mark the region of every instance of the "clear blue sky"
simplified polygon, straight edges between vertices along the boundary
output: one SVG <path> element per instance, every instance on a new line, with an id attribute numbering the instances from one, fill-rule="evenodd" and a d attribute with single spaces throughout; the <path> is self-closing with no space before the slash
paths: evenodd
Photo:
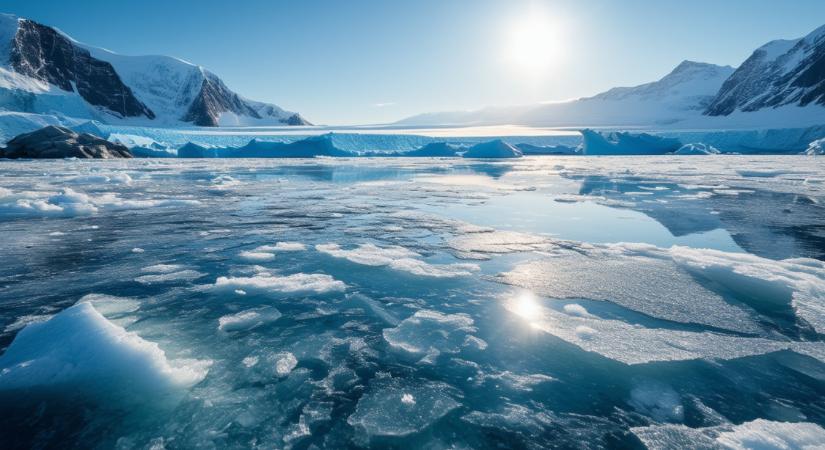
<path id="1" fill-rule="evenodd" d="M 738 65 L 758 46 L 772 39 L 801 37 L 825 22 L 824 0 L 647 0 L 409 0 L 251 1 L 176 0 L 2 0 L 2 10 L 60 28 L 80 41 L 125 54 L 167 54 L 197 63 L 220 75 L 233 90 L 253 99 L 272 102 L 297 111 L 316 123 L 340 124 L 388 122 L 421 112 L 529 103 L 590 95 L 617 85 L 633 85 L 659 78 L 684 59 Z M 542 21 L 552 28 L 553 56 L 538 69 L 513 58 L 514 53 L 525 53 L 513 34 L 539 10 Z"/>

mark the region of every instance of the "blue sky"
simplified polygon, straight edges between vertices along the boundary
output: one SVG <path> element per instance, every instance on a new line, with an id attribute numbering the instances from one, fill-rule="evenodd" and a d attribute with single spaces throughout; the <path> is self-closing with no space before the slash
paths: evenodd
<path id="1" fill-rule="evenodd" d="M 683 59 L 737 65 L 757 47 L 772 39 L 801 37 L 825 22 L 825 0 L 768 1 L 764 0 L 621 0 L 538 0 L 290 1 L 143 0 L 139 1 L 2 0 L 2 10 L 60 28 L 78 40 L 125 54 L 169 54 L 204 66 L 221 76 L 231 88 L 252 99 L 272 102 L 300 112 L 313 122 L 332 124 L 376 123 L 392 121 L 420 112 L 464 109 L 565 99 L 594 94 L 614 86 L 640 84 L 663 76 Z M 535 35 L 520 33 L 528 24 L 539 24 L 542 45 L 535 47 Z"/>

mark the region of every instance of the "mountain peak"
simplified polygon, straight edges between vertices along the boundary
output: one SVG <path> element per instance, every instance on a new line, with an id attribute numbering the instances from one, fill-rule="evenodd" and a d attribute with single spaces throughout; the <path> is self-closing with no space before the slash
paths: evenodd
<path id="1" fill-rule="evenodd" d="M 804 106 L 811 104 L 825 106 L 825 24 L 813 31 L 803 38 L 790 40 L 774 40 L 758 48 L 733 74 L 723 85 L 713 101 L 704 113 L 711 116 L 729 115 L 735 111 L 750 112 L 768 108 L 793 105 Z"/>
<path id="2" fill-rule="evenodd" d="M 188 123 L 203 126 L 236 125 L 309 125 L 298 113 L 286 111 L 275 105 L 245 99 L 228 88 L 218 76 L 197 65 L 170 56 L 127 56 L 81 43 L 58 29 L 9 14 L 0 14 L 0 73 L 11 73 L 6 79 L 14 81 L 0 85 L 0 109 L 32 113 L 49 113 L 57 111 L 74 118 L 107 121 L 127 120 L 132 123 L 160 126 L 172 126 Z"/>

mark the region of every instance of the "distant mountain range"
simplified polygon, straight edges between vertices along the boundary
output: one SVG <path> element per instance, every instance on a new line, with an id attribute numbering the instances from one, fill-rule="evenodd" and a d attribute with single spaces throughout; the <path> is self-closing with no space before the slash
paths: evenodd
<path id="1" fill-rule="evenodd" d="M 199 66 L 169 56 L 126 56 L 79 43 L 57 29 L 8 14 L 0 14 L 0 109 L 26 113 L 62 115 L 68 117 L 138 125 L 165 126 L 195 125 L 208 127 L 262 125 L 309 125 L 307 121 L 297 113 L 286 111 L 275 105 L 246 99 L 229 89 L 219 77 Z"/>
<path id="2" fill-rule="evenodd" d="M 398 125 L 489 125 L 510 124 L 534 126 L 676 127 L 697 126 L 804 126 L 825 123 L 825 25 L 801 39 L 773 41 L 757 49 L 739 68 L 689 61 L 684 61 L 660 80 L 633 87 L 618 87 L 591 97 L 562 102 L 506 107 L 489 107 L 478 110 L 429 113 L 414 116 L 398 121 Z"/>

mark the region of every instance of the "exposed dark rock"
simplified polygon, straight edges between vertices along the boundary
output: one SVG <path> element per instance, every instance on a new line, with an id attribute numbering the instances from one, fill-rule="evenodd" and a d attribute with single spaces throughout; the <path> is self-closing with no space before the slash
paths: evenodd
<path id="1" fill-rule="evenodd" d="M 21 20 L 11 45 L 10 64 L 16 72 L 51 83 L 63 90 L 72 92 L 76 91 L 90 104 L 103 107 L 123 117 L 145 116 L 151 119 L 155 117 L 154 113 L 136 98 L 130 88 L 124 84 L 110 63 L 93 58 L 87 50 L 79 47 L 54 29 L 29 20 Z"/>
<path id="2" fill-rule="evenodd" d="M 235 93 L 228 89 L 218 77 L 206 72 L 199 92 L 182 120 L 188 122 L 193 122 L 196 126 L 216 127 L 221 112 L 232 112 L 239 115 L 260 119 L 262 117 Z"/>
<path id="3" fill-rule="evenodd" d="M 291 126 L 306 126 L 313 124 L 304 119 L 300 114 L 296 113 L 281 122 Z"/>
<path id="4" fill-rule="evenodd" d="M 737 110 L 748 112 L 788 105 L 805 106 L 811 104 L 825 105 L 825 25 L 804 38 L 793 41 L 774 41 L 759 48 L 725 81 L 715 98 L 704 113 L 711 116 L 728 115 Z"/>
<path id="5" fill-rule="evenodd" d="M 132 154 L 127 147 L 106 140 L 88 133 L 79 134 L 67 128 L 56 126 L 48 126 L 36 131 L 19 135 L 8 142 L 6 148 L 0 151 L 0 156 L 7 158 L 66 158 L 70 157 L 107 159 L 116 158 L 131 158 Z"/>

